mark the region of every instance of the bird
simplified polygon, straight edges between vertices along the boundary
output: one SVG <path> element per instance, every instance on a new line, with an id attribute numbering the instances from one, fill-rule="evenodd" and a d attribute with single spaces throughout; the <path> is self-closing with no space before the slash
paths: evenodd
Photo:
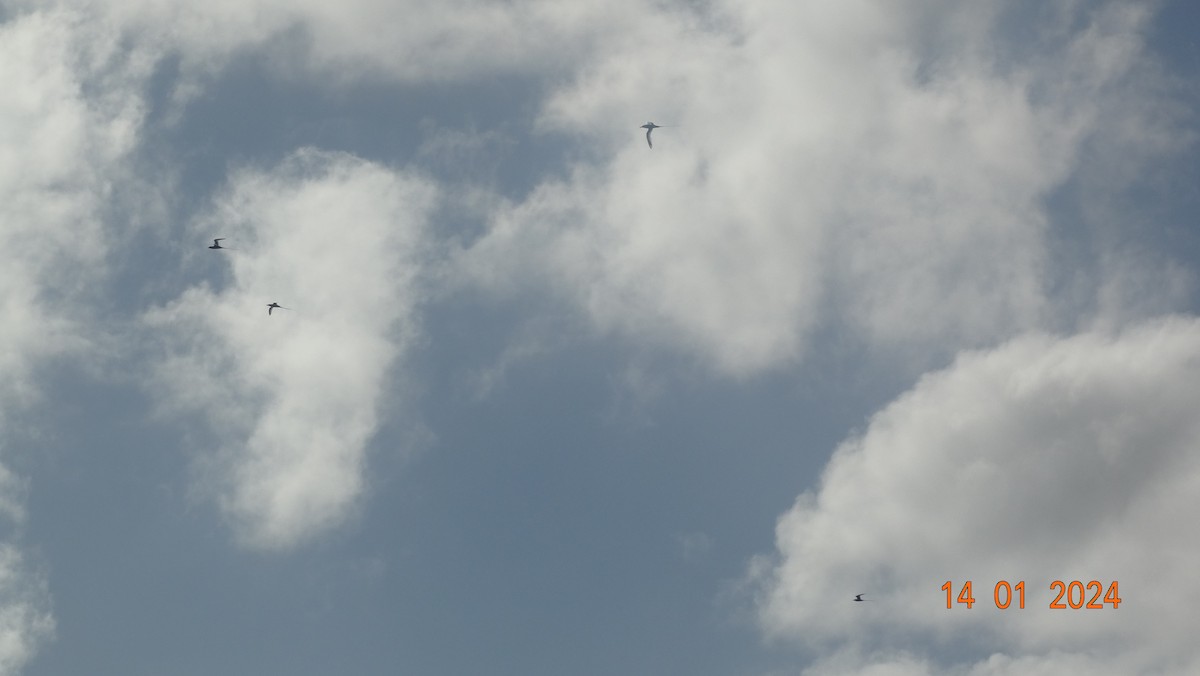
<path id="1" fill-rule="evenodd" d="M 649 147 L 652 148 L 651 134 L 654 129 L 662 127 L 659 125 L 657 125 L 652 122 L 649 122 L 641 127 L 647 129 L 646 135 L 646 139 Z"/>
<path id="2" fill-rule="evenodd" d="M 863 602 L 870 601 L 870 600 L 862 598 L 864 594 L 860 594 L 862 593 L 856 595 L 853 601 L 858 602 Z"/>
<path id="3" fill-rule="evenodd" d="M 290 310 L 290 308 L 283 307 L 278 304 L 274 302 L 267 306 L 268 308 L 268 314 L 271 315 L 274 309 L 278 308 L 279 309 L 286 309 Z"/>
<path id="4" fill-rule="evenodd" d="M 206 248 L 215 249 L 221 249 L 225 248 L 218 243 L 225 238 L 215 238 L 212 245 Z"/>

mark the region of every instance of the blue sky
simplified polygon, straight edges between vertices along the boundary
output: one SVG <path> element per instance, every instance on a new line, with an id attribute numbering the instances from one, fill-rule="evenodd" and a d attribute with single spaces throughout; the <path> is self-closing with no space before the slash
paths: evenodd
<path id="1" fill-rule="evenodd" d="M 156 0 L 13 2 L 0 4 L 0 523 L 0 674 L 676 674 L 713 675 L 1194 673 L 1197 541 L 1200 333 L 1197 310 L 1196 9 L 1188 2 L 681 2 L 214 2 L 195 7 Z M 1119 610 L 1049 610 L 1051 580 L 1120 582 Z M 989 591 L 998 579 L 1028 582 L 1026 610 L 992 608 Z M 946 610 L 943 581 L 975 581 L 978 607 Z M 665 125 L 645 144 L 644 122 Z"/>

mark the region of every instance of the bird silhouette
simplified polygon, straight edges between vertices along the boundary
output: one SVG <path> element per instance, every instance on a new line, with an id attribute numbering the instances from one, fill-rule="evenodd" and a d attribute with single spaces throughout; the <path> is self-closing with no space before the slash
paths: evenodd
<path id="1" fill-rule="evenodd" d="M 268 314 L 271 315 L 274 309 L 282 309 L 289 310 L 292 308 L 287 308 L 280 305 L 274 302 L 267 306 L 268 308 Z"/>
<path id="2" fill-rule="evenodd" d="M 651 134 L 654 129 L 662 127 L 659 125 L 657 125 L 652 122 L 649 122 L 641 127 L 647 129 L 646 135 L 646 139 L 649 147 L 652 148 Z"/>
<path id="3" fill-rule="evenodd" d="M 859 593 L 861 594 L 857 594 L 853 600 L 856 602 L 863 602 L 870 601 L 870 600 L 862 598 L 864 594 Z"/>
<path id="4" fill-rule="evenodd" d="M 220 245 L 219 242 L 226 238 L 215 238 L 212 245 L 206 248 L 215 249 L 222 249 L 227 248 Z"/>

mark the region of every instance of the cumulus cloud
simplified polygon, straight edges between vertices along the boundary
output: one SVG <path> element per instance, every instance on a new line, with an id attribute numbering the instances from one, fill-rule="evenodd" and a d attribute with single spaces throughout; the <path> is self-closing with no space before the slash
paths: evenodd
<path id="1" fill-rule="evenodd" d="M 565 139 L 577 164 L 508 203 L 490 193 L 470 200 L 496 210 L 487 235 L 463 249 L 451 276 L 496 292 L 550 291 L 602 333 L 679 350 L 738 376 L 803 359 L 823 328 L 875 345 L 942 349 L 990 345 L 1032 328 L 1073 324 L 1083 310 L 1116 327 L 1149 308 L 1168 311 L 1187 290 L 1187 275 L 1117 248 L 1101 251 L 1085 297 L 1056 297 L 1047 234 L 1064 225 L 1047 198 L 1073 181 L 1087 197 L 1119 190 L 1176 140 L 1168 100 L 1142 50 L 1149 8 L 1137 2 L 1066 3 L 1039 13 L 1036 34 L 1015 39 L 1001 3 L 863 0 L 834 2 L 560 3 L 230 0 L 193 4 L 147 0 L 10 2 L 11 19 L 0 26 L 0 333 L 1 403 L 31 394 L 30 370 L 44 359 L 86 347 L 99 321 L 81 301 L 103 275 L 113 229 L 103 218 L 143 120 L 143 90 L 164 55 L 180 57 L 180 93 L 193 92 L 237 55 L 256 50 L 286 75 L 321 75 L 323 84 L 373 76 L 405 83 L 463 81 L 499 73 L 541 79 L 537 132 Z M 1176 533 L 1195 512 L 1198 469 L 1186 451 L 1198 431 L 1188 420 L 1198 332 L 1194 322 L 1173 319 L 1117 334 L 1022 338 L 993 351 L 967 354 L 877 415 L 866 433 L 840 447 L 818 492 L 805 494 L 779 524 L 779 558 L 758 563 L 763 627 L 775 637 L 803 637 L 818 656 L 811 673 L 914 673 L 961 668 L 972 674 L 1138 671 L 1198 664 L 1184 631 L 1198 592 L 1183 576 L 1197 548 Z M 423 248 L 435 190 L 419 177 L 341 154 L 302 149 L 275 168 L 242 168 L 189 232 L 196 242 L 222 235 L 232 249 L 185 261 L 210 277 L 145 316 L 162 406 L 202 420 L 200 479 L 249 546 L 276 550 L 296 546 L 346 521 L 363 499 L 368 450 L 387 402 L 387 380 L 412 348 L 422 293 Z M 53 632 L 44 582 L 15 543 L 0 543 L 0 672 L 16 671 Z M 944 611 L 939 584 L 966 578 L 1028 580 L 1031 608 L 1013 622 L 1014 611 Z M 1053 613 L 1043 608 L 1053 578 L 1121 580 L 1128 602 L 1118 611 Z M 509 138 L 484 129 L 436 129 L 414 159 L 442 167 L 484 160 Z M 0 512 L 21 522 L 24 485 L 0 464 Z M 511 363 L 539 355 L 541 335 L 505 351 L 498 367 L 478 379 L 486 393 Z M 1089 205 L 1069 227 L 1087 231 L 1113 210 Z M 649 118 L 664 125 L 650 151 L 636 126 Z M 700 536 L 680 540 L 685 556 L 712 546 Z M 903 652 L 913 637 L 936 646 L 931 655 Z M 658 395 L 634 369 L 625 375 L 630 386 Z M 858 590 L 878 596 L 875 604 L 845 603 Z M 271 300 L 294 309 L 266 316 Z"/>
<path id="2" fill-rule="evenodd" d="M 553 178 L 494 218 L 492 232 L 463 257 L 471 272 L 493 289 L 514 277 L 554 288 L 604 332 L 680 347 L 730 374 L 748 374 L 803 357 L 818 327 L 843 328 L 872 346 L 955 349 L 964 345 L 983 346 L 1031 327 L 1047 327 L 1080 310 L 1048 291 L 1053 274 L 1046 233 L 1057 226 L 1046 199 L 1080 173 L 1083 150 L 1125 138 L 1115 130 L 1138 129 L 1137 138 L 1164 134 L 1170 119 L 1116 105 L 1131 98 L 1164 105 L 1164 91 L 1147 87 L 1141 47 L 1148 10 L 1139 3 L 1078 4 L 1046 21 L 1041 35 L 1021 40 L 1002 34 L 1006 13 L 976 4 L 957 10 L 942 2 L 860 2 L 843 3 L 712 3 L 704 15 L 653 16 L 583 66 L 571 86 L 558 90 L 544 108 L 540 128 L 586 140 L 595 159 L 580 162 L 566 178 Z M 657 131 L 654 150 L 647 148 L 636 126 L 647 118 L 670 127 Z"/>
<path id="3" fill-rule="evenodd" d="M 774 2 L 503 4 L 462 0 L 450 7 L 417 2 L 215 2 L 196 6 L 150 0 L 58 3 L 160 55 L 179 54 L 183 65 L 180 93 L 203 85 L 186 73 L 217 73 L 233 55 L 254 49 L 285 72 L 321 75 L 323 83 L 377 76 L 398 81 L 465 81 L 499 72 L 543 79 L 545 96 L 537 128 L 584 141 L 583 159 L 568 176 L 549 177 L 527 197 L 497 210 L 488 236 L 463 257 L 465 276 L 491 288 L 551 286 L 603 332 L 681 349 L 738 376 L 801 359 L 822 327 L 845 331 L 872 346 L 942 350 L 987 345 L 1025 329 L 1086 323 L 1081 313 L 1134 317 L 1144 296 L 1121 281 L 1173 289 L 1154 309 L 1177 307 L 1188 277 L 1153 260 L 1132 262 L 1121 252 L 1100 251 L 1086 279 L 1061 280 L 1046 234 L 1056 228 L 1093 228 L 1096 213 L 1068 225 L 1046 205 L 1054 191 L 1087 173 L 1091 194 L 1110 194 L 1137 176 L 1137 170 L 1095 171 L 1095 164 L 1141 165 L 1167 151 L 1175 137 L 1168 98 L 1142 52 L 1149 7 L 1131 2 L 1079 3 L 1052 9 L 929 0 L 791 4 Z M 663 125 L 655 151 L 644 148 L 636 124 L 649 117 Z M 1038 26 L 1026 36 L 1010 29 L 1023 23 Z"/>
<path id="4" fill-rule="evenodd" d="M 1200 590 L 1192 572 L 1200 544 L 1188 536 L 1200 503 L 1200 425 L 1193 409 L 1200 393 L 1200 321 L 1171 317 L 1115 334 L 1090 333 L 1059 339 L 1043 335 L 1023 336 L 993 351 L 962 354 L 950 369 L 925 376 L 914 388 L 873 417 L 865 432 L 838 447 L 816 491 L 804 493 L 777 525 L 778 559 L 757 561 L 755 575 L 763 586 L 759 610 L 763 629 L 771 636 L 803 642 L 828 663 L 815 673 L 858 673 L 864 664 L 893 662 L 879 657 L 915 645 L 930 645 L 935 672 L 958 673 L 964 659 L 974 674 L 1063 673 L 1074 663 L 1090 673 L 1193 673 L 1200 665 L 1191 625 Z M 1051 581 L 1118 581 L 1123 603 L 1117 610 L 1051 610 Z M 996 610 L 992 594 L 999 580 L 1027 582 L 1027 609 Z M 958 589 L 972 579 L 977 607 L 946 609 L 942 584 L 950 579 Z M 859 605 L 848 600 L 861 591 L 875 602 Z"/>
<path id="5" fill-rule="evenodd" d="M 302 150 L 271 171 L 244 170 L 236 174 L 209 216 L 198 221 L 192 229 L 197 238 L 225 236 L 228 252 L 206 252 L 229 266 L 228 284 L 193 286 L 171 304 L 147 314 L 146 321 L 161 333 L 167 349 L 157 370 L 171 406 L 200 411 L 207 418 L 218 447 L 209 469 L 222 505 L 247 543 L 263 548 L 288 548 L 345 520 L 363 491 L 367 443 L 378 425 L 385 379 L 414 340 L 423 229 L 435 191 L 425 181 L 341 154 Z M 266 313 L 270 301 L 292 309 Z"/>

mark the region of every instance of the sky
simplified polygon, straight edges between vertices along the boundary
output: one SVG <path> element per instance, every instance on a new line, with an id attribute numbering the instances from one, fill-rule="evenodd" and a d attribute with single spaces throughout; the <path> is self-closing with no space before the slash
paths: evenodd
<path id="1" fill-rule="evenodd" d="M 317 1 L 0 0 L 0 675 L 403 674 L 835 676 L 1199 673 L 1200 537 L 1200 230 L 1196 228 L 1200 9 L 1185 0 L 968 0 Z M 1025 583 L 1025 607 L 998 608 L 999 582 Z M 1076 609 L 1093 579 L 1121 601 Z M 974 605 L 956 602 L 970 580 Z"/>

